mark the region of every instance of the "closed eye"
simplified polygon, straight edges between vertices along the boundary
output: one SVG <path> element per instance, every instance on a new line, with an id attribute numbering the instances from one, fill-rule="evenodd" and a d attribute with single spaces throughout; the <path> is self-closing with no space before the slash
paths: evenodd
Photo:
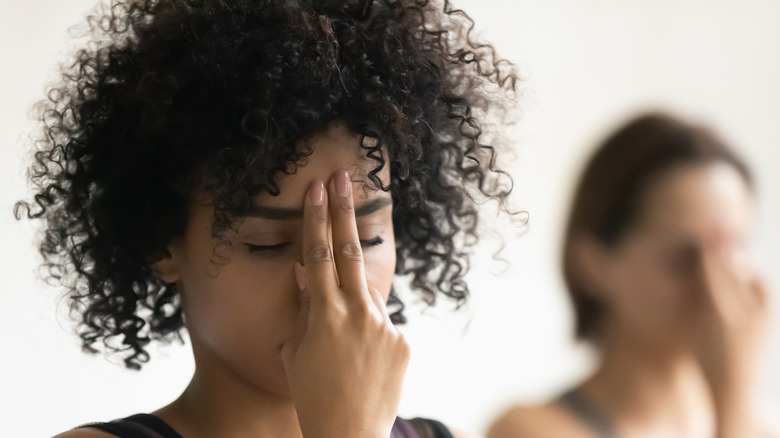
<path id="1" fill-rule="evenodd" d="M 385 241 L 379 236 L 378 236 L 371 239 L 365 240 L 360 240 L 361 246 L 366 247 L 372 247 L 381 245 Z"/>
<path id="2" fill-rule="evenodd" d="M 250 253 L 261 254 L 267 254 L 280 251 L 284 249 L 290 245 L 289 241 L 273 245 L 262 245 L 246 244 Z M 366 247 L 371 247 L 378 246 L 384 243 L 384 239 L 378 236 L 371 239 L 361 240 L 360 241 L 361 246 Z"/>
<path id="3" fill-rule="evenodd" d="M 250 253 L 266 254 L 279 251 L 283 249 L 289 245 L 288 241 L 280 244 L 270 245 L 260 245 L 246 244 L 248 248 Z"/>

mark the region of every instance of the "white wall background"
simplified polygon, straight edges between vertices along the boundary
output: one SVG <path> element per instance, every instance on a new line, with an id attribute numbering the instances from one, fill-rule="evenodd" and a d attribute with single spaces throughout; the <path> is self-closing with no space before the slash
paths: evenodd
<path id="1" fill-rule="evenodd" d="M 518 63 L 525 78 L 521 100 L 523 118 L 516 133 L 519 161 L 511 166 L 516 182 L 516 205 L 530 212 L 530 227 L 523 237 L 510 240 L 505 254 L 515 265 L 505 277 L 493 277 L 490 258 L 478 261 L 471 276 L 475 299 L 464 313 L 409 311 L 412 323 L 404 329 L 412 343 L 413 355 L 401 410 L 404 415 L 429 415 L 466 429 L 481 431 L 508 402 L 542 400 L 586 374 L 592 362 L 586 350 L 570 342 L 570 316 L 557 269 L 559 238 L 570 189 L 584 155 L 609 128 L 642 108 L 666 108 L 712 123 L 737 146 L 754 167 L 760 191 L 757 251 L 775 296 L 780 298 L 780 171 L 780 2 L 773 0 L 741 2 L 734 0 L 463 0 L 456 3 L 475 17 L 478 32 L 496 45 L 501 55 Z M 11 219 L 12 204 L 25 195 L 24 165 L 25 132 L 31 128 L 27 110 L 41 96 L 57 60 L 64 60 L 66 28 L 80 21 L 94 0 L 0 0 L 0 244 L 0 279 L 0 406 L 4 433 L 9 436 L 47 436 L 81 423 L 152 410 L 174 399 L 185 386 L 193 367 L 186 347 L 160 348 L 142 373 L 131 372 L 102 358 L 83 355 L 66 317 L 56 315 L 59 292 L 36 279 L 36 256 L 31 225 Z M 780 400 L 780 299 L 775 300 L 770 352 L 766 360 L 765 396 L 775 402 Z"/>

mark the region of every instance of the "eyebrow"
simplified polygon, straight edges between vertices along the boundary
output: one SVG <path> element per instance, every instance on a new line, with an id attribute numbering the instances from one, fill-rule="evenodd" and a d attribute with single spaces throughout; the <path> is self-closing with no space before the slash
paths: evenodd
<path id="1" fill-rule="evenodd" d="M 299 219 L 303 217 L 303 210 L 298 208 L 286 208 L 257 206 L 239 216 L 282 221 L 286 220 Z M 359 206 L 355 207 L 355 217 L 360 217 L 369 215 L 387 206 L 392 204 L 392 198 L 388 196 L 383 196 L 367 202 Z"/>

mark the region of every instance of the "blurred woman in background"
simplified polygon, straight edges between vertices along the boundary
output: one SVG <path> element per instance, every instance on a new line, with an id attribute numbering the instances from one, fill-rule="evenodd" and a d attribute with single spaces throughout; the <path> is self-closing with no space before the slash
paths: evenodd
<path id="1" fill-rule="evenodd" d="M 575 310 L 577 337 L 595 344 L 601 355 L 601 364 L 591 378 L 547 405 L 512 408 L 493 424 L 489 438 L 606 437 L 773 437 L 756 416 L 757 367 L 768 314 L 767 292 L 757 276 L 748 254 L 752 216 L 753 182 L 748 168 L 722 140 L 704 127 L 692 125 L 663 114 L 648 114 L 631 121 L 606 140 L 587 165 L 575 195 L 564 242 L 563 272 Z"/>

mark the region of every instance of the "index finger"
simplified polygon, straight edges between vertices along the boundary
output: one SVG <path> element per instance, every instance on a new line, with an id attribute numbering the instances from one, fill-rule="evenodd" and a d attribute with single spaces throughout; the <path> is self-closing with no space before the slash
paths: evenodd
<path id="1" fill-rule="evenodd" d="M 704 243 L 702 251 L 702 265 L 706 297 L 721 313 L 731 312 L 741 307 L 745 300 L 745 293 L 749 293 L 747 279 L 740 274 L 735 258 L 733 242 L 729 241 L 722 232 L 716 232 Z"/>
<path id="2" fill-rule="evenodd" d="M 303 234 L 302 238 L 303 260 L 307 275 L 307 281 L 306 288 L 313 303 L 322 298 L 326 299 L 337 289 L 337 282 L 333 268 L 333 253 L 329 238 L 329 229 L 328 198 L 323 181 L 315 180 L 311 185 L 304 200 L 303 219 Z"/>

